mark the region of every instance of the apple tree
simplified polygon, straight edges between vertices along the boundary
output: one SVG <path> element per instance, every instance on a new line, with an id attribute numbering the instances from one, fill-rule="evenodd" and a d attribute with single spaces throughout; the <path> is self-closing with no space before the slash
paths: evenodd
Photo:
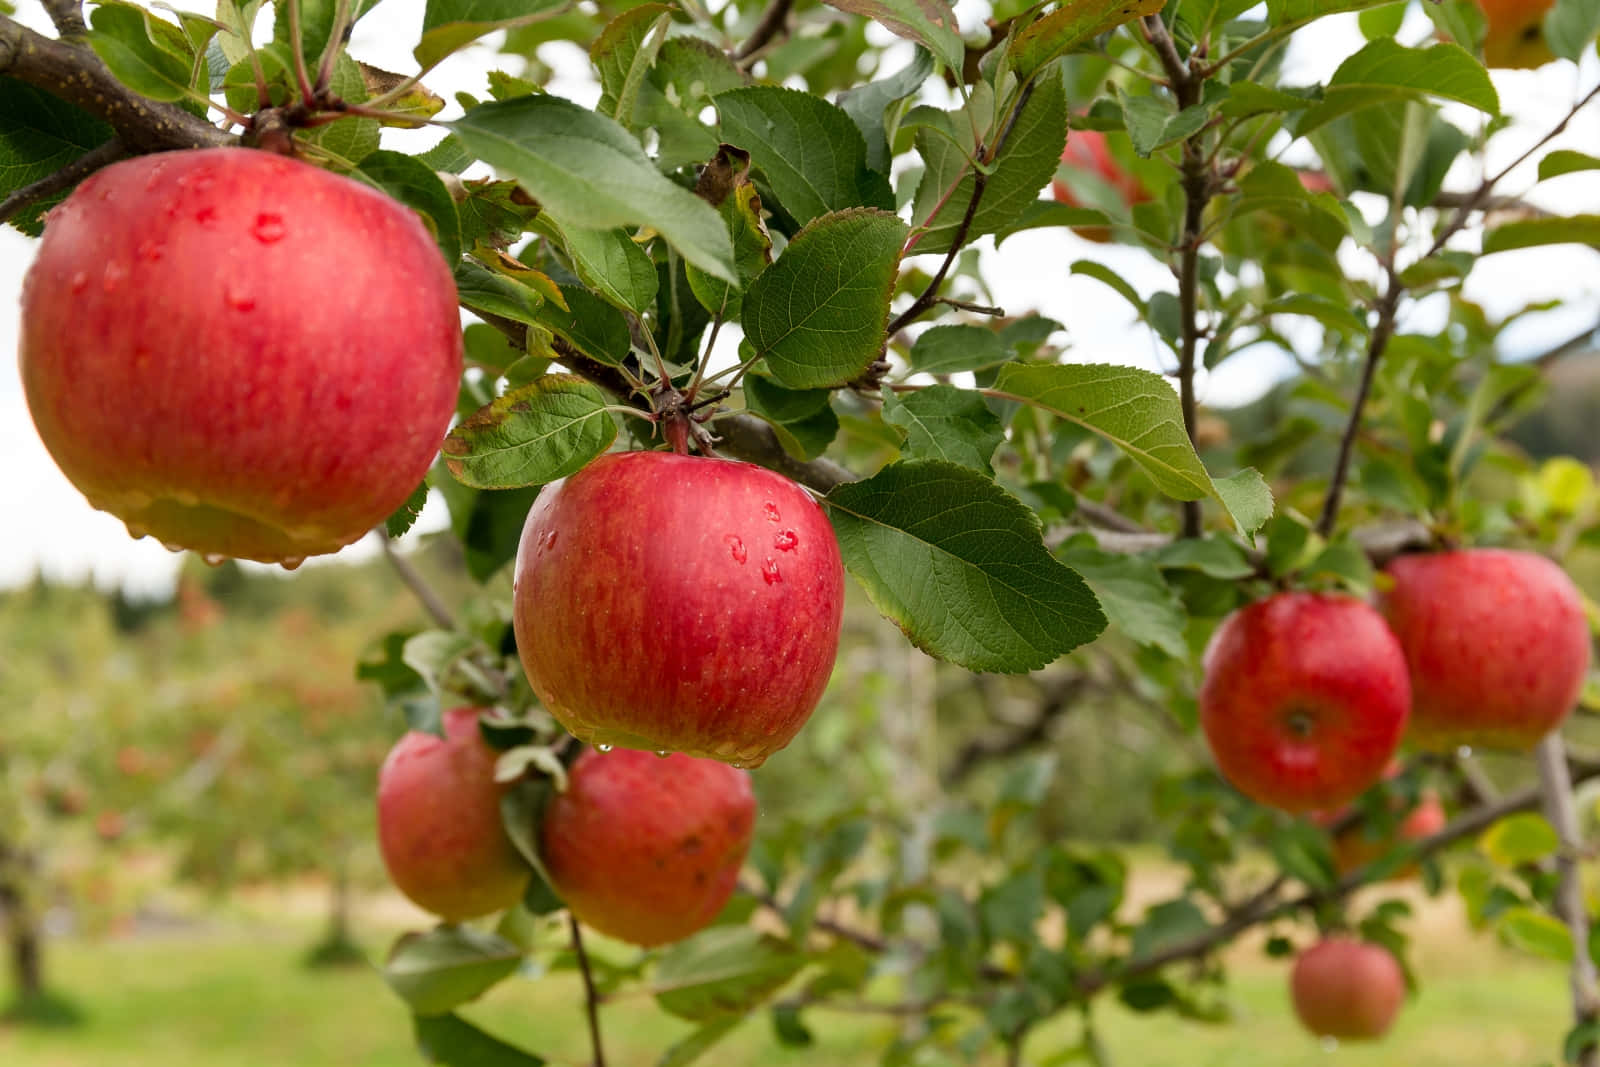
<path id="1" fill-rule="evenodd" d="M 1429 889 L 1460 893 L 1473 923 L 1571 967 L 1574 1022 L 1549 1042 L 1572 1062 L 1597 1063 L 1600 1019 L 1573 786 L 1600 771 L 1562 738 L 1585 735 L 1596 608 L 1575 583 L 1599 574 L 1600 493 L 1582 463 L 1527 455 L 1504 433 L 1541 402 L 1541 362 L 1508 363 L 1497 342 L 1512 320 L 1471 297 L 1482 259 L 1600 238 L 1600 218 L 1539 206 L 1548 183 L 1591 181 L 1600 159 L 1557 145 L 1569 122 L 1592 117 L 1597 6 L 1294 0 L 1067 0 L 956 12 L 945 0 L 739 4 L 428 0 L 407 73 L 363 63 L 360 34 L 387 11 L 334 0 L 221 3 L 214 13 L 45 0 L 54 36 L 0 15 L 0 217 L 43 239 L 22 296 L 22 376 L 40 438 L 91 502 L 179 549 L 295 564 L 382 526 L 398 536 L 436 491 L 479 593 L 451 603 L 390 552 L 434 628 L 376 638 L 360 668 L 413 725 L 380 774 L 380 835 L 395 882 L 450 922 L 400 939 L 385 968 L 433 1062 L 537 1065 L 539 1053 L 486 1033 L 459 1011 L 531 958 L 582 973 L 594 1063 L 603 1064 L 607 1001 L 636 989 L 697 1028 L 660 1062 L 691 1063 L 752 1013 L 769 1012 L 778 1042 L 803 1045 L 824 1008 L 886 1015 L 885 1063 L 1098 1061 L 1097 999 L 1212 1022 L 1227 1015 L 1222 949 L 1254 929 L 1275 957 L 1297 954 L 1293 994 L 1307 1028 L 1330 1037 L 1379 1037 L 1404 996 L 1407 904 L 1356 890 L 1417 864 Z M 1185 755 L 1138 786 L 1086 767 L 1184 866 L 1179 890 L 1134 908 L 1125 854 L 1071 842 L 1052 810 L 1068 792 L 1050 743 L 1068 716 L 1105 732 L 1134 721 Z M 1251 416 L 1202 409 L 1201 382 L 1267 349 L 1291 355 L 1300 373 Z M 1494 67 L 1565 63 L 1581 86 L 1557 115 L 1508 115 Z M 1109 306 L 1163 372 L 1078 356 L 1070 339 Z M 1285 59 L 1336 19 L 1361 37 L 1322 77 Z M 1097 297 L 1014 306 L 1007 277 L 1091 280 Z M 438 65 L 493 57 L 476 89 L 448 104 L 427 86 Z M 576 101 L 551 64 L 577 43 L 598 93 Z M 749 785 L 768 775 L 794 803 L 745 826 Z M 1043 1047 L 1037 1028 L 1062 1014 L 1081 1019 L 1076 1045 Z M 641 956 L 586 951 L 584 928 L 649 948 Z M 1481 848 L 1447 869 L 1440 856 L 1469 839 Z M 1449 819 L 1411 821 L 1444 795 Z M 868 604 L 904 636 L 863 624 Z"/>

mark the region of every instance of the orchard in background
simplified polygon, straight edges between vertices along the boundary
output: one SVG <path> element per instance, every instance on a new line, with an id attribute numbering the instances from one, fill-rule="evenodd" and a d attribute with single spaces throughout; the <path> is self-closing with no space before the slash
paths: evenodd
<path id="1" fill-rule="evenodd" d="M 395 884 L 447 922 L 398 940 L 384 968 L 432 1062 L 536 1067 L 540 1052 L 486 1033 L 458 1011 L 525 965 L 579 970 L 594 1063 L 605 1065 L 605 1021 L 630 991 L 697 1025 L 660 1063 L 715 1062 L 717 1042 L 751 1013 L 769 1012 L 777 1042 L 804 1046 L 828 1009 L 886 1016 L 885 1064 L 1101 1062 L 1096 998 L 1212 1023 L 1227 1018 L 1222 948 L 1258 928 L 1313 1035 L 1378 1039 L 1404 1008 L 1407 904 L 1359 889 L 1415 866 L 1429 893 L 1459 892 L 1471 923 L 1571 969 L 1572 1027 L 1547 1043 L 1572 1063 L 1600 1063 L 1600 1018 L 1575 782 L 1600 776 L 1575 707 L 1600 708 L 1591 655 L 1597 607 L 1563 571 L 1600 574 L 1600 490 L 1582 462 L 1531 458 L 1504 434 L 1541 403 L 1544 361 L 1505 363 L 1494 321 L 1465 288 L 1480 258 L 1559 243 L 1600 246 L 1600 217 L 1539 207 L 1539 184 L 1592 180 L 1600 159 L 1553 143 L 1595 109 L 1594 0 L 1523 7 L 1323 0 L 1003 3 L 961 22 L 945 0 L 650 4 L 431 0 L 415 33 L 415 71 L 386 72 L 346 50 L 359 2 L 222 3 L 214 13 L 47 0 L 54 38 L 0 15 L 0 217 L 42 240 L 22 297 L 24 383 L 39 436 L 90 501 L 176 548 L 297 565 L 377 527 L 398 538 L 436 490 L 474 592 L 444 596 L 385 544 L 435 628 L 376 635 L 359 667 L 409 728 L 376 780 L 378 839 Z M 1069 713 L 1115 729 L 1127 716 L 1203 757 L 1140 784 L 1056 773 L 1051 732 Z M 1155 820 L 1187 879 L 1165 900 L 1131 906 L 1125 855 L 1064 831 L 1086 780 Z M 1127 359 L 1155 349 L 1166 373 L 1078 359 L 1070 344 L 1081 307 L 1013 307 L 1007 271 L 1091 278 L 1137 322 Z M 1200 375 L 1264 347 L 1290 353 L 1303 371 L 1255 419 L 1200 410 Z M 1562 63 L 1575 72 L 1570 107 L 1530 124 L 1503 114 L 1490 67 Z M 1283 65 L 1288 44 L 1354 12 L 1363 40 L 1320 84 Z M 550 42 L 585 48 L 601 93 L 593 108 L 547 91 Z M 482 83 L 453 110 L 427 87 L 432 68 L 484 39 Z M 0 903 L 17 923 L 28 909 L 21 837 L 0 824 Z M 893 651 L 851 628 L 847 586 L 905 635 Z M 805 775 L 792 810 L 756 809 L 751 779 Z M 1142 255 L 1168 268 L 1160 285 L 1137 287 L 1115 267 Z M 1081 1019 L 1075 1044 L 1044 1046 L 1039 1025 L 1063 1014 Z M 39 793 L 61 811 L 94 805 L 65 780 Z M 641 950 L 585 947 L 585 925 Z"/>

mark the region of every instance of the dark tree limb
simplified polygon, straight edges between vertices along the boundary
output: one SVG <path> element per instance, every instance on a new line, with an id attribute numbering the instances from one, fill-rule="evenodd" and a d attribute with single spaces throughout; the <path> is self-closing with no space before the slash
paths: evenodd
<path id="1" fill-rule="evenodd" d="M 1370 396 L 1377 369 L 1395 329 L 1399 304 L 1403 287 L 1391 263 L 1387 267 L 1386 291 L 1378 306 L 1378 317 L 1370 336 L 1357 389 L 1340 443 L 1323 508 L 1316 527 L 1318 533 L 1325 537 L 1330 536 L 1335 528 L 1349 471 L 1365 408 Z"/>
<path id="2" fill-rule="evenodd" d="M 733 58 L 743 64 L 779 36 L 787 33 L 787 20 L 794 0 L 771 0 L 748 39 L 734 51 Z"/>
<path id="3" fill-rule="evenodd" d="M 44 37 L 8 17 L 0 16 L 0 73 L 45 91 L 107 122 L 130 152 L 139 153 L 236 144 L 237 138 L 174 104 L 148 100 L 118 81 L 88 47 Z"/>
<path id="4" fill-rule="evenodd" d="M 593 1067 L 606 1067 L 598 1011 L 600 998 L 595 986 L 588 956 L 583 943 L 580 924 L 575 916 L 568 914 L 573 949 L 581 975 L 585 993 L 586 1014 L 593 1056 Z"/>

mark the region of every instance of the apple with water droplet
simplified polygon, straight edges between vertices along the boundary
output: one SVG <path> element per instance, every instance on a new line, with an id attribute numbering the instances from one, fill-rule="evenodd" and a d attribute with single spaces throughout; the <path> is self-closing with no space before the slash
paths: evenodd
<path id="1" fill-rule="evenodd" d="M 408 732 L 390 751 L 379 771 L 377 793 L 377 828 L 381 855 L 394 885 L 415 904 L 447 921 L 462 921 L 502 910 L 521 899 L 532 871 L 505 832 L 499 802 L 505 787 L 493 779 L 497 755 L 480 734 L 478 707 L 456 707 L 443 715 L 444 737 L 419 731 Z"/>
<path id="2" fill-rule="evenodd" d="M 95 507 L 120 517 L 135 536 L 147 535 L 216 560 L 228 556 L 289 565 L 358 540 L 400 506 L 421 480 L 439 447 L 454 408 L 463 357 L 459 311 L 450 268 L 415 213 L 369 186 L 282 156 L 236 147 L 149 155 L 117 163 L 89 177 L 52 213 L 22 291 L 20 371 L 37 433 L 61 469 Z"/>
<path id="3" fill-rule="evenodd" d="M 513 617 L 518 650 L 533 690 L 565 728 L 588 744 L 684 753 L 755 767 L 789 742 L 813 712 L 828 681 L 837 651 L 844 594 L 842 562 L 831 526 L 819 504 L 795 483 L 765 468 L 727 460 L 660 452 L 605 454 L 574 475 L 545 487 L 527 516 L 516 560 Z"/>
<path id="4" fill-rule="evenodd" d="M 646 947 L 679 940 L 709 925 L 730 898 L 753 835 L 757 809 L 748 773 L 718 761 L 624 749 L 602 752 L 589 748 L 572 764 L 566 791 L 550 799 L 541 821 L 541 855 L 553 887 L 576 918 L 603 934 Z"/>
<path id="5" fill-rule="evenodd" d="M 1294 1009 L 1302 1024 L 1316 1036 L 1352 1040 L 1371 1040 L 1381 1037 L 1391 1026 L 1405 998 L 1405 977 L 1393 955 L 1380 946 L 1333 934 L 1298 955 L 1291 973 L 1290 988 Z"/>
<path id="6" fill-rule="evenodd" d="M 1580 592 L 1563 570 L 1548 559 L 1532 553 L 1496 548 L 1398 556 L 1384 569 L 1389 583 L 1380 590 L 1380 607 L 1403 648 L 1409 667 L 1414 698 L 1408 740 L 1427 750 L 1448 750 L 1462 745 L 1525 750 L 1560 725 L 1578 701 L 1591 660 L 1591 639 Z"/>
<path id="7" fill-rule="evenodd" d="M 1380 779 L 1401 738 L 1412 698 L 1404 654 L 1381 616 L 1365 602 L 1346 595 L 1286 591 L 1248 605 L 1223 620 L 1205 651 L 1199 702 L 1200 723 L 1220 771 L 1236 788 L 1258 802 L 1296 813 L 1343 806 Z"/>

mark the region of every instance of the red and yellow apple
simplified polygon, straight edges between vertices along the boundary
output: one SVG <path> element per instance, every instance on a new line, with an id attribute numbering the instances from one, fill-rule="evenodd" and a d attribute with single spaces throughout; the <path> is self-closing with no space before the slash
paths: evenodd
<path id="1" fill-rule="evenodd" d="M 1382 1036 L 1391 1026 L 1405 997 L 1404 973 L 1392 954 L 1380 946 L 1333 934 L 1298 955 L 1291 973 L 1290 986 L 1293 1007 L 1302 1024 L 1315 1035 L 1346 1040 L 1371 1040 Z"/>
<path id="2" fill-rule="evenodd" d="M 1285 592 L 1248 605 L 1223 620 L 1204 653 L 1199 708 L 1201 726 L 1223 777 L 1252 799 L 1293 813 L 1343 806 L 1380 779 L 1402 736 L 1411 699 L 1404 655 L 1380 615 L 1362 600 L 1343 595 Z"/>
<path id="3" fill-rule="evenodd" d="M 573 476 L 545 487 L 532 506 L 522 534 L 515 568 L 514 625 L 519 652 L 532 688 L 563 727 L 588 744 L 688 753 L 754 767 L 788 743 L 812 713 L 827 683 L 837 650 L 843 600 L 843 572 L 837 542 L 822 508 L 798 486 L 772 471 L 746 463 L 660 452 L 630 452 L 604 455 Z"/>
<path id="4" fill-rule="evenodd" d="M 1546 14 L 1554 4 L 1554 0 L 1476 0 L 1486 19 L 1487 28 L 1483 46 L 1484 65 L 1491 68 L 1536 68 L 1556 58 L 1544 36 L 1543 21 Z"/>
<path id="5" fill-rule="evenodd" d="M 413 903 L 447 921 L 460 921 L 502 910 L 520 900 L 530 876 L 530 869 L 507 835 L 501 818 L 500 799 L 504 787 L 494 781 L 496 754 L 479 733 L 477 707 L 458 707 L 443 714 L 445 737 L 417 731 L 409 732 L 392 748 L 379 771 L 377 797 L 378 836 L 381 854 L 392 881 Z"/>
<path id="6" fill-rule="evenodd" d="M 757 810 L 748 773 L 723 763 L 676 753 L 662 758 L 644 751 L 619 749 L 604 753 L 588 748 L 571 767 L 567 790 L 549 800 L 541 825 L 541 854 L 553 886 L 576 918 L 603 934 L 646 947 L 683 939 L 709 924 L 728 901 L 752 839 Z"/>
<path id="7" fill-rule="evenodd" d="M 1402 556 L 1387 565 L 1388 586 L 1380 592 L 1379 605 L 1403 649 L 1409 668 L 1413 698 L 1409 740 L 1423 749 L 1444 750 L 1463 745 L 1526 750 L 1559 725 L 1576 704 L 1590 664 L 1591 640 L 1579 591 L 1562 569 L 1540 555 L 1512 550 L 1472 549 Z"/>
<path id="8" fill-rule="evenodd" d="M 1072 173 L 1085 175 L 1109 187 L 1115 194 L 1124 209 L 1147 201 L 1151 198 L 1139 179 L 1125 168 L 1111 153 L 1106 134 L 1100 131 L 1072 129 L 1068 134 L 1061 158 L 1062 169 Z M 1053 195 L 1057 201 L 1072 207 L 1095 207 L 1073 190 L 1071 181 L 1058 173 L 1052 184 Z M 1073 227 L 1075 233 L 1088 240 L 1104 243 L 1112 241 L 1112 233 L 1109 227 L 1101 226 Z"/>
<path id="9" fill-rule="evenodd" d="M 221 148 L 144 156 L 114 164 L 89 177 L 51 215 L 21 293 L 20 371 L 39 437 L 63 472 L 95 507 L 122 518 L 130 532 L 216 559 L 231 556 L 293 566 L 306 556 L 331 552 L 361 537 L 395 510 L 421 481 L 443 438 L 456 400 L 463 350 L 452 272 L 414 212 L 359 182 L 265 151 Z"/>

